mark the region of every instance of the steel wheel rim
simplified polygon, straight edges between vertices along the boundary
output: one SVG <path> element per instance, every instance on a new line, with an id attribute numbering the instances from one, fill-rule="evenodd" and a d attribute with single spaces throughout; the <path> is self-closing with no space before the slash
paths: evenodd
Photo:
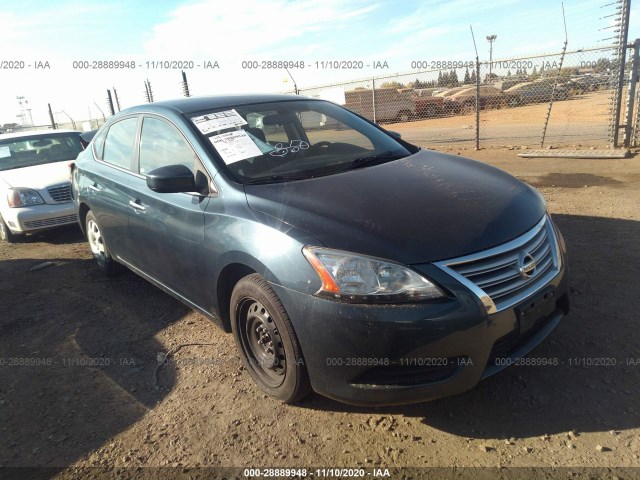
<path id="1" fill-rule="evenodd" d="M 284 382 L 286 373 L 286 357 L 282 337 L 271 315 L 263 305 L 255 299 L 248 298 L 242 301 L 238 309 L 238 331 L 243 350 L 251 368 L 265 384 L 272 388 L 279 387 Z"/>
<path id="2" fill-rule="evenodd" d="M 87 223 L 87 235 L 90 246 L 92 252 L 95 257 L 100 259 L 104 259 L 105 255 L 105 251 L 104 242 L 99 228 L 97 224 L 94 220 L 89 220 Z"/>

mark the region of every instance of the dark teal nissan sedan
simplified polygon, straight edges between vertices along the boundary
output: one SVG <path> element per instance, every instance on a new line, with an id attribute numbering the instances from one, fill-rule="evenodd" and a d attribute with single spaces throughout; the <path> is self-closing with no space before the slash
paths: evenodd
<path id="1" fill-rule="evenodd" d="M 569 310 L 564 240 L 546 211 L 545 201 L 533 188 L 500 170 L 475 161 L 421 149 L 344 108 L 325 101 L 285 95 L 240 95 L 181 99 L 132 107 L 112 117 L 98 132 L 72 168 L 73 192 L 78 218 L 99 267 L 107 276 L 128 268 L 232 332 L 247 370 L 262 391 L 285 402 L 296 402 L 313 391 L 349 404 L 382 405 L 418 402 L 463 392 L 527 354 L 552 331 Z"/>

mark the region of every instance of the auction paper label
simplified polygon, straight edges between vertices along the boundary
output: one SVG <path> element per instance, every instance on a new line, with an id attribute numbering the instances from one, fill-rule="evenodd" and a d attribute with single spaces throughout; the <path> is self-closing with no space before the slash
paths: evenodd
<path id="1" fill-rule="evenodd" d="M 0 158 L 4 158 L 9 157 L 11 156 L 11 152 L 9 147 L 7 146 L 0 146 Z"/>
<path id="2" fill-rule="evenodd" d="M 205 134 L 231 128 L 247 125 L 247 122 L 233 109 L 227 111 L 212 113 L 192 118 L 192 121 L 201 132 Z"/>
<path id="3" fill-rule="evenodd" d="M 210 137 L 210 140 L 226 164 L 231 164 L 249 158 L 263 155 L 261 151 L 247 133 L 243 130 L 239 130 Z"/>

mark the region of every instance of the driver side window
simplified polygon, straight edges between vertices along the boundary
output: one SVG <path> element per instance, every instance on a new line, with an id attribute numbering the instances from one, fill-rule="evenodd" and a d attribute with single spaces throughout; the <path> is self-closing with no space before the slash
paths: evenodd
<path id="1" fill-rule="evenodd" d="M 145 117 L 143 121 L 142 130 L 140 139 L 139 160 L 139 174 L 144 175 L 155 169 L 163 166 L 181 164 L 186 166 L 194 173 L 196 157 L 195 153 L 179 131 L 173 126 L 162 120 L 152 117 Z"/>

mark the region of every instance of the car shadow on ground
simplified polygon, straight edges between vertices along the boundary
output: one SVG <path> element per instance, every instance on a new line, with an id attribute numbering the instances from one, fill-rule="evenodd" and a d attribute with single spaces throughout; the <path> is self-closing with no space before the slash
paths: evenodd
<path id="1" fill-rule="evenodd" d="M 16 242 L 20 244 L 24 244 L 43 243 L 55 245 L 66 244 L 75 244 L 87 242 L 78 224 L 72 224 L 51 230 L 47 230 L 36 233 L 18 237 Z"/>
<path id="2" fill-rule="evenodd" d="M 89 452 L 102 446 L 140 419 L 174 388 L 176 372 L 171 368 L 162 368 L 154 382 L 158 367 L 157 354 L 167 349 L 155 339 L 157 333 L 190 312 L 187 308 L 137 276 L 128 272 L 112 279 L 104 278 L 91 259 L 57 258 L 53 252 L 49 267 L 34 270 L 30 267 L 43 262 L 42 258 L 26 258 L 0 261 L 0 384 L 0 466 L 66 466 Z M 48 237 L 50 242 L 74 240 L 80 234 L 72 230 Z"/>
<path id="3" fill-rule="evenodd" d="M 555 219 L 566 240 L 569 256 L 572 311 L 542 344 L 530 354 L 528 358 L 557 359 L 557 366 L 513 366 L 482 382 L 471 391 L 457 396 L 415 405 L 377 408 L 365 408 L 348 406 L 317 396 L 301 404 L 303 408 L 348 412 L 371 412 L 419 417 L 424 424 L 449 433 L 472 438 L 521 438 L 572 431 L 581 432 L 622 430 L 640 427 L 640 408 L 637 403 L 640 393 L 640 318 L 637 313 L 640 309 L 640 222 L 616 219 L 555 214 Z"/>

